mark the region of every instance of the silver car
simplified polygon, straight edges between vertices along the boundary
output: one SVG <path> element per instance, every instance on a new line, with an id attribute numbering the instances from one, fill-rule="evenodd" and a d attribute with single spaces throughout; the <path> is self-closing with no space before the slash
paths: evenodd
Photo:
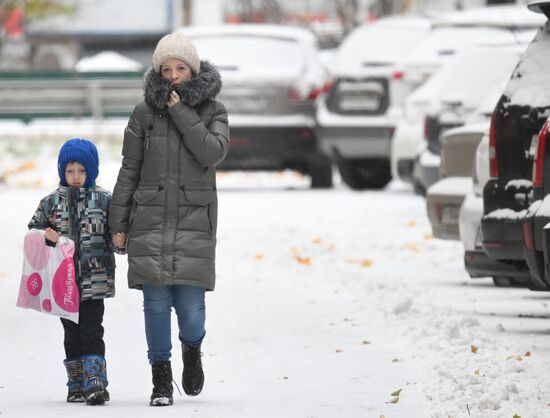
<path id="1" fill-rule="evenodd" d="M 231 151 L 219 168 L 224 169 L 259 170 L 272 170 L 293 169 L 311 176 L 311 186 L 315 188 L 332 187 L 332 172 L 331 161 L 320 149 L 315 127 L 315 102 L 327 88 L 329 80 L 327 72 L 319 57 L 316 36 L 308 30 L 299 28 L 273 25 L 224 25 L 181 29 L 193 41 L 201 58 L 211 61 L 222 74 L 223 87 L 218 99 L 225 105 L 228 112 L 231 131 Z"/>

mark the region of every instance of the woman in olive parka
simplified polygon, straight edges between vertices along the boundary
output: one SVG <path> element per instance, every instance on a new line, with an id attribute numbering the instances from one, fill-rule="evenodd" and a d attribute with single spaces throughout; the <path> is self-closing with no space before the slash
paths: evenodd
<path id="1" fill-rule="evenodd" d="M 152 367 L 153 389 L 150 401 L 151 406 L 172 405 L 173 397 L 171 362 L 171 308 L 174 307 L 177 317 L 184 364 L 182 381 L 185 392 L 190 396 L 198 395 L 202 389 L 204 378 L 201 361 L 201 344 L 205 334 L 205 291 L 215 289 L 215 259 L 217 212 L 217 200 L 215 168 L 227 155 L 229 148 L 229 129 L 225 107 L 214 99 L 221 89 L 221 76 L 209 62 L 200 61 L 193 43 L 181 33 L 176 32 L 162 37 L 153 54 L 153 68 L 145 78 L 144 101 L 136 106 L 125 130 L 122 153 L 123 160 L 114 190 L 109 215 L 109 223 L 115 244 L 128 249 L 128 287 L 142 290 L 144 298 L 144 312 L 149 361 Z"/>

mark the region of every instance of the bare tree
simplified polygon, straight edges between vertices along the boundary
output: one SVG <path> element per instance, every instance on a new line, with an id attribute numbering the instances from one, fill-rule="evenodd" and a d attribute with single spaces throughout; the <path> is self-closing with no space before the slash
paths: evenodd
<path id="1" fill-rule="evenodd" d="M 183 0 L 182 6 L 183 6 L 182 26 L 190 26 L 192 23 L 192 9 L 193 3 L 192 5 L 192 0 Z"/>

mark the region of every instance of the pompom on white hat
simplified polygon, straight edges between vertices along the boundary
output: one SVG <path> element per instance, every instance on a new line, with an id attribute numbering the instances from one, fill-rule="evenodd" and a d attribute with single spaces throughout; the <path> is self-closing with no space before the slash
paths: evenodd
<path id="1" fill-rule="evenodd" d="M 173 58 L 184 61 L 191 69 L 194 74 L 198 74 L 200 70 L 200 60 L 196 49 L 191 40 L 180 32 L 175 32 L 170 34 L 169 34 L 160 39 L 153 54 L 152 62 L 154 71 L 159 72 L 162 63 L 168 59 Z"/>

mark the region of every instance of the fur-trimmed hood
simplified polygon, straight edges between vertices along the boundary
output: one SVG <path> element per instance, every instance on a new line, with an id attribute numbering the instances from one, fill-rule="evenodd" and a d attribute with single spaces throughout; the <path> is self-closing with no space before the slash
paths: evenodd
<path id="1" fill-rule="evenodd" d="M 175 89 L 178 94 L 184 103 L 191 106 L 195 106 L 208 99 L 214 99 L 220 91 L 222 86 L 221 76 L 215 67 L 207 61 L 201 61 L 199 74 L 194 76 L 180 85 Z M 164 78 L 158 73 L 151 69 L 145 79 L 144 94 L 145 102 L 151 106 L 158 110 L 164 110 L 172 87 L 170 81 Z"/>

